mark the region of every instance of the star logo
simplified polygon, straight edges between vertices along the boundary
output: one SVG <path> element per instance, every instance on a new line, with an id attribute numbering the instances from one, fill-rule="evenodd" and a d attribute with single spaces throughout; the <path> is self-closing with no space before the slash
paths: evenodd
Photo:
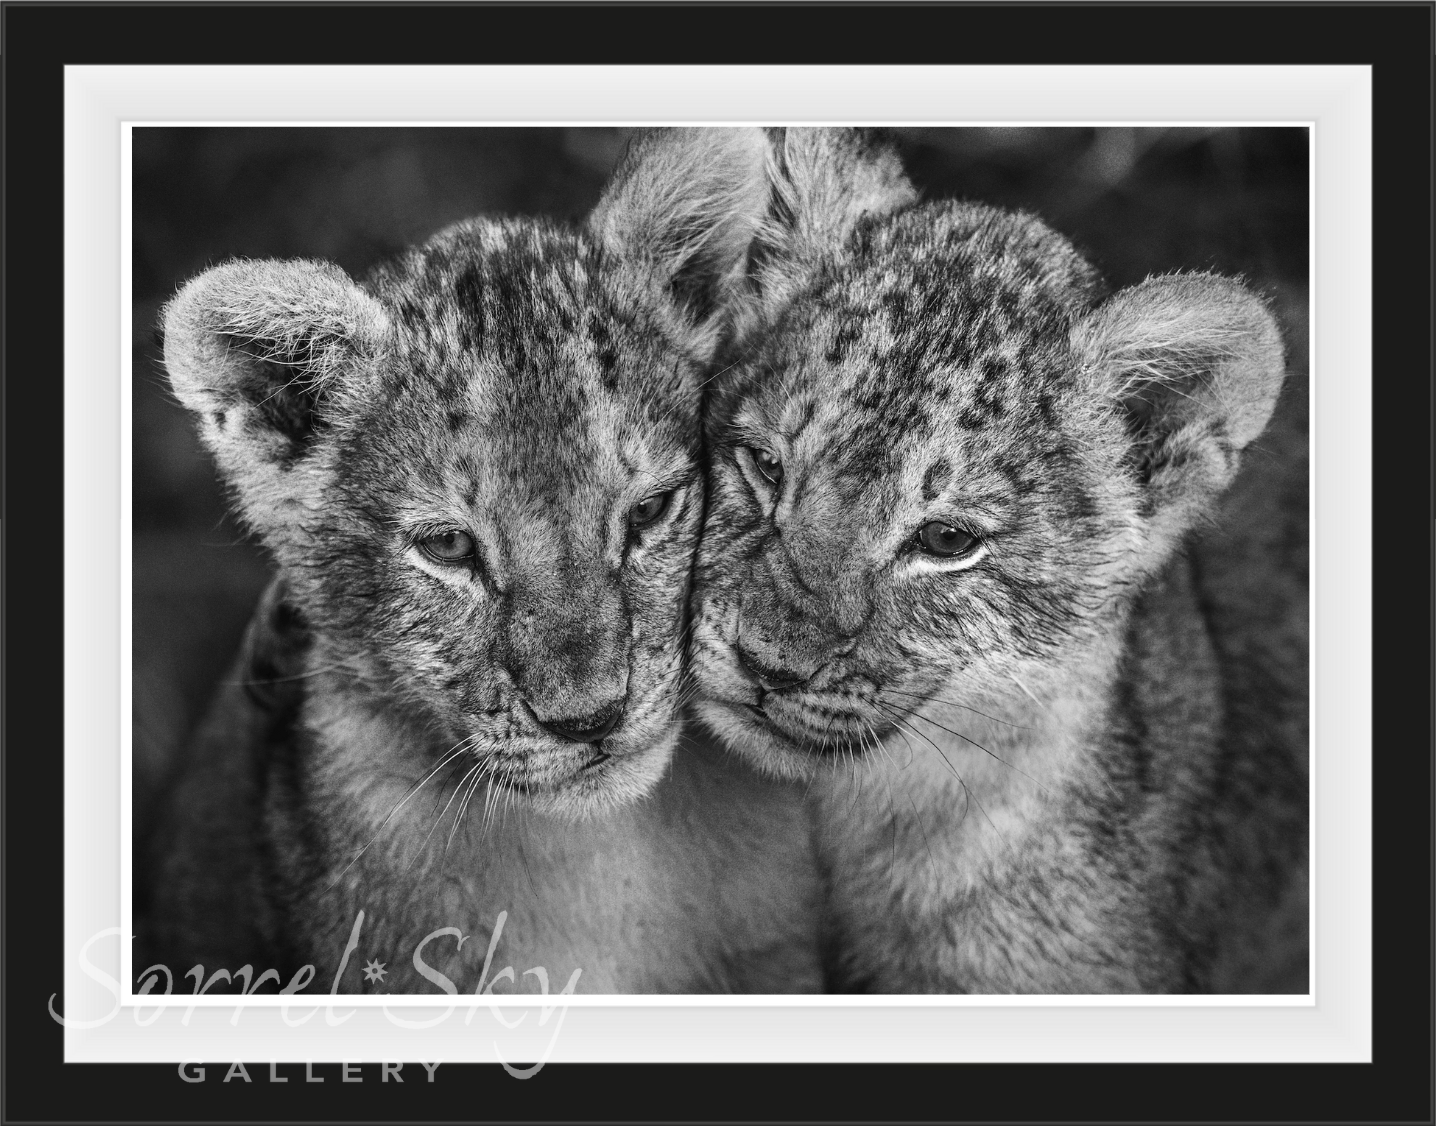
<path id="1" fill-rule="evenodd" d="M 365 966 L 363 970 L 366 980 L 372 983 L 381 981 L 386 976 L 385 963 L 380 963 L 376 960 L 371 960 Z"/>

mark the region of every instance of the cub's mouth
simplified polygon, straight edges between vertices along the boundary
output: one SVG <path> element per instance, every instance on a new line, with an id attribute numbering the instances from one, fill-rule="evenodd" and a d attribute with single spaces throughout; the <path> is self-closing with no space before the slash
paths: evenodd
<path id="1" fill-rule="evenodd" d="M 835 708 L 823 697 L 799 699 L 767 692 L 760 704 L 745 705 L 754 716 L 775 734 L 806 753 L 824 757 L 864 752 L 864 744 L 873 744 L 882 730 L 851 708 Z"/>
<path id="2" fill-rule="evenodd" d="M 594 713 L 559 720 L 538 711 L 523 698 L 464 719 L 454 734 L 468 730 L 467 742 L 488 785 L 536 800 L 536 804 L 557 810 L 574 800 L 581 805 L 592 799 L 611 805 L 642 794 L 662 770 L 677 740 L 677 710 L 663 705 L 672 695 L 661 682 Z"/>
<path id="3" fill-rule="evenodd" d="M 644 796 L 661 777 L 678 739 L 679 725 L 674 722 L 655 738 L 612 738 L 596 742 L 533 746 L 519 750 L 511 749 L 491 759 L 483 768 L 489 785 L 524 796 L 535 809 L 567 818 L 582 818 L 595 812 L 617 807 Z"/>
<path id="4" fill-rule="evenodd" d="M 530 798 L 542 799 L 546 797 L 560 799 L 570 790 L 582 792 L 603 787 L 614 773 L 621 774 L 625 759 L 643 757 L 644 748 L 619 748 L 598 741 L 591 743 L 567 743 L 556 746 L 539 744 L 476 756 L 475 763 L 488 785 Z"/>
<path id="5" fill-rule="evenodd" d="M 493 783 L 529 796 L 560 791 L 583 776 L 602 771 L 603 766 L 615 757 L 595 743 L 573 745 L 558 749 L 544 749 L 509 755 L 489 764 L 487 772 Z"/>
<path id="6" fill-rule="evenodd" d="M 891 725 L 846 709 L 840 712 L 813 706 L 813 702 L 792 701 L 768 694 L 755 700 L 735 700 L 710 697 L 697 704 L 697 715 L 732 748 L 763 768 L 785 777 L 806 777 L 825 764 L 851 763 L 877 749 Z"/>

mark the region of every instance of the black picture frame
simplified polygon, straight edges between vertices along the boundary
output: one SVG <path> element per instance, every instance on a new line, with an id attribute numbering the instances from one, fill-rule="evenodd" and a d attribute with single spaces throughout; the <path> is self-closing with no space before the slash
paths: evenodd
<path id="1" fill-rule="evenodd" d="M 6 3 L 3 7 L 4 183 L 4 653 L 4 1079 L 2 1121 L 729 1121 L 1432 1121 L 1432 500 L 1431 493 L 1433 4 L 763 6 L 107 5 Z M 1373 66 L 1375 484 L 1373 500 L 1374 940 L 1373 1063 L 1335 1065 L 550 1065 L 538 1083 L 512 1083 L 496 1065 L 445 1065 L 433 1087 L 181 1084 L 172 1065 L 62 1064 L 60 1028 L 44 1012 L 63 971 L 61 945 L 63 836 L 62 559 L 85 549 L 61 538 L 62 472 L 62 82 L 65 63 L 262 63 L 728 63 L 1049 64 L 1341 63 Z M 253 20 L 254 34 L 235 34 L 239 20 Z"/>

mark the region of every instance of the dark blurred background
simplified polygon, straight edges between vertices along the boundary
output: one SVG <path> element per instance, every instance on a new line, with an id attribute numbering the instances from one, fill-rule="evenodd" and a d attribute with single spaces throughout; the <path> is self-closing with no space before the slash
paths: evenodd
<path id="1" fill-rule="evenodd" d="M 188 418 L 166 390 L 155 330 L 161 306 L 187 278 L 229 257 L 311 257 L 332 260 L 354 275 L 454 220 L 483 212 L 579 219 L 591 207 L 624 147 L 628 131 L 614 129 L 400 128 L 135 128 L 133 144 L 134 438 L 133 442 L 135 834 L 146 836 L 155 804 L 215 683 L 226 669 L 269 572 L 264 553 L 227 514 L 222 492 Z M 1036 212 L 1070 239 L 1118 286 L 1177 269 L 1240 274 L 1272 301 L 1287 337 L 1294 382 L 1288 394 L 1305 395 L 1308 267 L 1308 137 L 1305 129 L 987 128 L 898 130 L 910 174 L 927 198 L 958 196 Z"/>

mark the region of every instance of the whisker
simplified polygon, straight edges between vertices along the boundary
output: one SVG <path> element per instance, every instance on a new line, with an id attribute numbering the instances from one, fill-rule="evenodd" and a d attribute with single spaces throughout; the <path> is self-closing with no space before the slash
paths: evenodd
<path id="1" fill-rule="evenodd" d="M 270 678 L 249 678 L 222 682 L 229 685 L 240 686 L 257 686 L 269 684 L 276 684 L 307 679 L 324 673 L 341 669 L 358 679 L 367 679 L 361 673 L 348 667 L 349 661 L 361 657 L 366 657 L 370 654 L 361 654 L 325 666 L 294 675 Z"/>
<path id="2" fill-rule="evenodd" d="M 446 858 L 454 838 L 463 822 L 467 809 L 476 789 L 481 783 L 483 779 L 482 772 L 476 769 L 473 773 L 474 776 L 455 816 L 453 825 L 445 844 L 444 854 Z"/>
<path id="3" fill-rule="evenodd" d="M 752 346 L 741 351 L 738 357 L 733 362 L 702 381 L 699 385 L 700 391 L 711 383 L 733 369 L 752 358 L 756 353 L 756 348 Z"/>
<path id="4" fill-rule="evenodd" d="M 1025 694 L 1039 707 L 1047 710 L 1046 706 L 1038 699 L 1020 678 L 1014 673 L 1009 673 L 1010 677 Z"/>
<path id="5" fill-rule="evenodd" d="M 956 737 L 962 739 L 981 750 L 1000 763 L 1033 782 L 1051 796 L 1052 791 L 1042 782 L 1025 771 L 997 755 L 981 744 L 967 736 L 948 727 L 915 710 L 904 713 L 909 717 L 927 722 Z"/>
<path id="6" fill-rule="evenodd" d="M 1030 730 L 1031 728 L 1002 719 L 988 714 L 970 706 L 948 698 L 935 695 L 924 696 L 920 694 L 902 691 L 888 686 L 883 692 L 923 701 L 931 701 L 949 706 L 958 707 L 992 721 L 1020 730 Z"/>
<path id="7" fill-rule="evenodd" d="M 939 878 L 937 866 L 930 839 L 927 834 L 925 825 L 913 799 L 909 794 L 908 802 L 924 840 L 930 867 L 935 880 Z"/>
<path id="8" fill-rule="evenodd" d="M 410 786 L 408 790 L 390 810 L 367 843 L 363 845 L 330 885 L 324 890 L 332 891 L 343 877 L 376 841 L 387 825 L 403 806 L 423 788 L 445 765 L 466 753 L 466 745 L 474 736 L 463 739 L 446 753 L 428 774 Z"/>
<path id="9" fill-rule="evenodd" d="M 888 814 L 891 833 L 891 848 L 889 878 L 890 892 L 895 892 L 895 872 L 897 857 L 897 820 L 894 807 L 894 796 L 890 779 L 884 773 L 883 778 L 888 795 L 889 814 Z M 863 724 L 878 750 L 884 755 L 896 770 L 900 769 L 884 741 L 867 720 L 863 720 Z"/>
<path id="10" fill-rule="evenodd" d="M 493 823 L 494 814 L 499 811 L 501 807 L 506 808 L 514 792 L 512 788 L 495 779 L 486 790 L 481 817 L 482 835 L 486 836 Z"/>
<path id="11" fill-rule="evenodd" d="M 461 778 L 443 809 L 434 820 L 428 833 L 416 851 L 414 857 L 405 868 L 406 872 L 413 867 L 424 854 L 435 831 L 471 776 L 479 772 L 483 765 L 483 760 L 475 762 Z"/>
<path id="12" fill-rule="evenodd" d="M 917 735 L 931 745 L 962 787 L 969 800 L 977 804 L 979 810 L 988 821 L 993 830 L 1001 837 L 1006 845 L 1006 839 L 985 809 L 980 800 L 976 798 L 939 745 L 924 733 L 917 729 L 906 724 L 904 720 L 898 718 L 897 722 L 902 723 L 907 726 Z"/>

